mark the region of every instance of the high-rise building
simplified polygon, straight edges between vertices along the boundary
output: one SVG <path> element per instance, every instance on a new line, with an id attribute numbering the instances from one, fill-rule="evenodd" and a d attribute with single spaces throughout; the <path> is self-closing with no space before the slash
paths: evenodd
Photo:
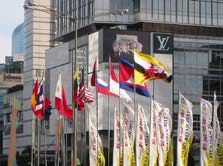
<path id="1" fill-rule="evenodd" d="M 94 59 L 98 56 L 101 71 L 101 75 L 104 80 L 108 80 L 107 76 L 108 68 L 108 56 L 111 56 L 114 63 L 122 48 L 127 50 L 126 55 L 128 57 L 128 52 L 131 45 L 128 43 L 136 43 L 141 46 L 140 51 L 153 55 L 167 66 L 174 75 L 174 79 L 172 83 L 168 85 L 158 81 L 148 84 L 150 93 L 155 96 L 155 100 L 169 107 L 173 114 L 173 125 L 174 135 L 177 135 L 178 93 L 180 90 L 193 104 L 194 127 L 195 133 L 199 136 L 200 111 L 199 107 L 200 97 L 213 101 L 213 94 L 215 90 L 220 102 L 223 96 L 222 85 L 223 48 L 222 44 L 223 36 L 223 0 L 209 1 L 183 0 L 105 0 L 80 1 L 72 0 L 69 1 L 59 0 L 55 1 L 52 0 L 51 7 L 58 9 L 59 16 L 57 17 L 56 24 L 50 19 L 54 19 L 55 13 L 50 16 L 46 13 L 34 10 L 25 11 L 25 42 L 24 97 L 25 102 L 23 106 L 26 113 L 24 117 L 25 125 L 31 126 L 31 110 L 29 104 L 32 86 L 32 79 L 41 78 L 43 72 L 46 66 L 46 87 L 46 93 L 53 102 L 56 87 L 56 83 L 59 73 L 62 73 L 63 82 L 69 105 L 71 106 L 71 92 L 72 66 L 77 62 L 80 68 L 84 63 L 86 72 L 91 72 Z M 108 123 L 107 115 L 106 96 L 98 102 L 104 106 L 100 107 L 103 112 L 99 119 L 104 122 L 99 128 L 103 143 L 106 146 Z M 78 141 L 81 143 L 77 145 L 83 147 L 84 134 L 83 113 L 78 113 Z M 78 19 L 78 36 L 77 43 L 78 54 L 72 63 L 71 57 L 75 55 L 75 28 L 74 19 L 70 19 L 70 17 Z M 48 136 L 50 141 L 54 136 L 54 119 L 52 119 Z M 163 41 L 169 42 L 172 37 L 172 52 L 165 52 L 167 48 Z M 31 142 L 31 128 L 25 130 L 24 137 Z M 50 8 L 50 2 L 42 0 L 38 2 L 34 0 L 33 2 Z M 51 39 L 61 45 L 47 50 L 45 55 L 45 49 L 52 47 L 49 40 Z M 219 109 L 220 124 L 223 128 L 223 124 L 222 103 Z M 139 98 L 139 102 L 149 105 L 149 100 Z M 124 43 L 123 48 L 116 47 L 118 42 Z M 119 12 L 123 9 L 128 9 L 128 13 L 121 13 Z M 81 162 L 85 162 L 83 156 L 79 155 Z M 79 154 L 84 154 L 80 152 L 84 148 L 78 148 Z M 56 27 L 56 35 L 53 37 L 54 29 Z M 49 141 L 49 149 L 54 149 L 51 145 Z M 86 82 L 89 82 L 90 75 Z"/>
<path id="2" fill-rule="evenodd" d="M 22 61 L 24 60 L 23 55 L 24 57 L 24 23 L 23 23 L 19 25 L 14 29 L 12 36 L 12 47 L 11 45 L 12 50 L 11 51 L 14 63 L 16 61 Z"/>

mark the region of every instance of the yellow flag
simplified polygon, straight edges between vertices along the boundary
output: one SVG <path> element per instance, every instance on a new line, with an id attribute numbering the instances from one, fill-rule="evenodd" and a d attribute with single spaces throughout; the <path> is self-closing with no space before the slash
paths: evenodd
<path id="1" fill-rule="evenodd" d="M 144 54 L 140 52 L 134 51 L 134 62 L 135 60 L 134 69 L 134 78 L 135 84 L 142 84 L 142 83 L 157 79 L 160 79 L 166 82 L 170 83 L 172 79 L 172 75 L 170 75 L 168 74 L 168 70 L 163 64 L 159 62 L 153 57 L 147 54 Z"/>

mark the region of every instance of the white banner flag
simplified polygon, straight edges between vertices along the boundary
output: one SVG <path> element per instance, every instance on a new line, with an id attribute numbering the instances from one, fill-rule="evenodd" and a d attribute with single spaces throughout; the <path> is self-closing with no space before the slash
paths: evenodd
<path id="1" fill-rule="evenodd" d="M 90 159 L 90 165 L 95 166 L 105 166 L 105 160 L 103 152 L 103 146 L 101 140 L 101 139 L 98 132 L 95 127 L 91 121 L 90 115 L 89 117 L 89 145 L 90 153 L 89 151 L 90 157 L 89 155 Z"/>
<path id="2" fill-rule="evenodd" d="M 219 105 L 219 103 L 216 98 L 217 98 L 215 92 L 214 95 L 214 108 L 213 125 L 213 160 L 214 166 L 218 166 L 222 165 L 220 163 L 222 160 L 223 156 L 221 156 L 219 152 L 221 151 L 221 147 L 220 149 L 221 143 L 221 132 L 220 125 L 218 117 L 217 112 Z"/>
<path id="3" fill-rule="evenodd" d="M 149 129 L 148 127 L 146 118 L 143 107 L 139 104 L 138 105 L 138 115 L 137 120 L 136 143 L 136 164 L 137 166 L 144 165 L 148 165 L 149 163 L 149 149 L 147 148 L 149 145 Z"/>
<path id="4" fill-rule="evenodd" d="M 157 136 L 158 150 L 159 158 L 158 156 L 159 166 L 166 166 L 167 161 L 168 153 L 170 150 L 171 139 L 172 125 L 172 119 L 169 112 L 169 109 L 164 107 L 160 104 L 160 108 L 163 108 L 157 111 L 161 111 L 159 112 L 155 112 L 158 114 L 157 117 Z"/>
<path id="5" fill-rule="evenodd" d="M 130 107 L 126 106 L 125 107 L 123 113 L 123 137 L 124 135 L 123 144 L 124 148 L 123 151 L 124 155 L 123 156 L 123 165 L 130 166 L 131 166 L 135 165 L 134 154 L 134 134 L 134 112 Z"/>
<path id="6" fill-rule="evenodd" d="M 179 94 L 179 104 L 178 123 L 178 130 L 177 135 L 178 133 L 177 142 L 177 166 L 187 166 L 188 162 L 188 157 L 190 146 L 192 142 L 193 138 L 193 118 L 192 107 L 193 107 L 192 103 L 185 98 L 180 92 Z"/>
<path id="7" fill-rule="evenodd" d="M 212 137 L 213 139 L 212 132 L 212 128 L 211 124 L 212 120 L 212 104 L 208 101 L 204 99 L 201 98 L 200 107 L 200 118 L 201 116 L 200 125 L 200 150 L 201 162 L 201 166 L 211 166 L 212 164 L 212 143 Z"/>
<path id="8" fill-rule="evenodd" d="M 162 109 L 159 104 L 160 103 L 155 102 L 152 98 L 151 101 L 151 117 L 150 134 L 150 147 L 149 164 L 151 166 L 156 166 L 157 164 L 158 154 L 157 137 L 157 121 L 156 123 L 157 116 L 156 112 L 160 112 L 161 108 Z"/>
<path id="9" fill-rule="evenodd" d="M 120 149 L 121 150 L 120 133 L 121 128 L 120 123 L 120 115 L 118 110 L 116 109 L 115 108 L 114 117 L 114 140 L 113 155 L 113 166 L 120 166 L 120 162 L 121 158 L 120 153 L 121 153 Z"/>

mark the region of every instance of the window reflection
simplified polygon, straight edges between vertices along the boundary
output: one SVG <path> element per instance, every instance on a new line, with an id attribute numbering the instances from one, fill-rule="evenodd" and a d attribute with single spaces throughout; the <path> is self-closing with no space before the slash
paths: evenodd
<path id="1" fill-rule="evenodd" d="M 200 108 L 199 110 L 200 97 L 201 97 L 210 101 L 213 102 L 213 94 L 215 90 L 219 101 L 223 100 L 222 99 L 223 93 L 223 85 L 222 81 L 223 69 L 223 45 L 215 44 L 223 39 L 219 38 L 207 37 L 197 36 L 175 35 L 175 39 L 177 44 L 175 45 L 174 58 L 174 112 L 178 112 L 178 93 L 179 91 L 183 92 L 186 97 L 194 104 L 193 110 L 195 118 L 199 118 Z M 223 128 L 223 116 L 222 109 L 223 105 L 221 103 L 219 110 L 219 117 L 222 130 Z M 199 130 L 199 126 L 198 121 L 194 124 L 194 130 Z M 189 38 L 191 42 L 184 42 L 183 38 L 187 39 Z M 177 128 L 177 123 L 172 126 Z M 180 42 L 176 38 L 181 38 Z M 202 43 L 202 39 L 204 39 Z"/>

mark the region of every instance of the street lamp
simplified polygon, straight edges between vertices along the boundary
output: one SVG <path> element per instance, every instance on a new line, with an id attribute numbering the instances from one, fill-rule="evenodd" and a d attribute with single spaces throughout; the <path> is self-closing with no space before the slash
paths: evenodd
<path id="1" fill-rule="evenodd" d="M 78 22 L 84 19 L 86 19 L 86 17 L 82 18 L 73 17 L 69 14 L 64 13 L 54 9 L 41 5 L 32 2 L 28 2 L 22 7 L 26 10 L 30 9 L 32 10 L 36 10 L 54 15 L 55 16 L 64 18 L 65 17 L 66 17 L 75 24 L 75 34 L 74 38 L 75 42 L 75 67 L 77 67 L 77 38 L 78 26 Z M 77 116 L 77 112 L 76 108 L 72 105 L 73 114 L 74 124 L 73 132 L 74 134 L 74 144 L 73 148 L 74 160 L 74 165 L 76 166 L 77 152 Z M 94 18 L 102 16 L 111 15 L 115 15 L 122 16 L 128 14 L 129 10 L 130 9 L 120 9 L 118 10 L 106 13 L 102 13 L 97 15 L 91 16 Z M 73 79 L 74 66 L 73 61 L 74 63 L 74 58 L 72 53 L 71 59 L 72 71 L 72 77 Z M 73 100 L 73 93 L 74 89 L 73 88 L 74 81 L 72 78 L 72 102 Z"/>

